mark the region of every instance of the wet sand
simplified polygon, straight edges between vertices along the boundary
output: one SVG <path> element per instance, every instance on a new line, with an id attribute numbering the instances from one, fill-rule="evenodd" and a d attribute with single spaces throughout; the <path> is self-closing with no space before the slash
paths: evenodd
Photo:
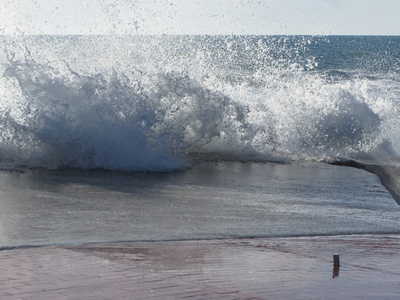
<path id="1" fill-rule="evenodd" d="M 400 293 L 400 235 L 352 235 L 344 236 L 256 239 L 232 239 L 185 241 L 90 244 L 83 245 L 24 248 L 0 251 L 0 299 L 396 299 Z M 340 267 L 333 267 L 333 254 L 340 254 Z"/>

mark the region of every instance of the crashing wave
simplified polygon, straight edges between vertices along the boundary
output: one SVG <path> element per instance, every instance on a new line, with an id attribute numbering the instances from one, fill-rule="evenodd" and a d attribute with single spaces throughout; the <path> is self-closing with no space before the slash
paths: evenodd
<path id="1" fill-rule="evenodd" d="M 349 71 L 341 71 L 339 76 L 318 69 L 316 59 L 301 52 L 312 40 L 291 41 L 258 37 L 211 37 L 151 37 L 123 39 L 114 37 L 31 37 L 19 40 L 4 39 L 3 74 L 0 80 L 2 104 L 0 108 L 0 157 L 3 165 L 54 168 L 72 168 L 126 170 L 169 171 L 188 167 L 192 157 L 206 159 L 269 160 L 306 159 L 331 160 L 346 158 L 365 157 L 387 142 L 395 153 L 399 146 L 396 133 L 399 128 L 397 107 L 387 94 L 393 87 L 393 82 L 384 77 L 372 80 Z"/>

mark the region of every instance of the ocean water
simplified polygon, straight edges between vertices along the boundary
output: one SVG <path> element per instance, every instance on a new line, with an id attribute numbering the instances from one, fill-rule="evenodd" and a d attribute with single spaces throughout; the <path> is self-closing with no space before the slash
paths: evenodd
<path id="1" fill-rule="evenodd" d="M 0 167 L 3 171 L 0 198 L 3 208 L 2 246 L 100 240 L 134 240 L 240 236 L 265 236 L 383 232 L 397 232 L 398 225 L 396 201 L 400 201 L 399 161 L 400 143 L 400 37 L 369 36 L 30 36 L 1 36 L 0 44 Z M 195 191 L 199 198 L 202 192 L 216 201 L 198 212 L 212 217 L 219 209 L 221 217 L 214 227 L 190 226 L 183 230 L 180 223 L 171 223 L 169 231 L 155 234 L 150 225 L 138 235 L 126 230 L 147 222 L 142 216 L 152 219 L 151 211 L 163 207 L 167 191 L 174 191 L 174 199 L 191 198 L 191 188 L 216 172 L 224 174 L 217 177 L 214 185 L 203 185 L 203 192 Z M 262 189 L 258 196 L 269 201 L 282 197 L 281 208 L 273 208 L 285 216 L 288 226 L 252 217 L 248 213 L 236 227 L 232 216 L 222 211 L 240 207 L 245 211 L 250 207 L 257 209 L 249 191 L 259 177 L 269 190 Z M 77 185 L 87 192 L 88 204 L 104 223 L 104 230 L 91 236 L 91 232 L 79 227 L 80 211 L 84 195 L 70 211 L 75 212 L 73 223 L 63 211 Z M 112 205 L 115 191 L 107 187 L 114 177 L 123 182 L 122 191 L 130 184 L 138 190 L 121 193 L 135 199 L 140 193 L 141 205 L 148 208 L 133 220 L 128 218 L 121 203 Z M 325 175 L 340 171 L 347 182 L 323 181 L 318 188 L 312 185 L 321 178 L 309 176 L 316 164 Z M 68 190 L 67 194 L 55 194 L 53 184 L 43 186 L 40 194 L 31 186 L 32 182 L 47 180 L 49 176 L 64 182 L 55 184 Z M 246 166 L 255 172 L 240 173 L 245 186 L 223 180 Z M 282 176 L 286 189 L 272 175 L 278 169 L 290 174 L 286 167 L 296 174 L 295 180 L 288 175 Z M 320 208 L 339 196 L 347 201 L 334 202 L 341 208 L 334 212 Z M 369 217 L 359 222 L 351 205 L 364 207 Z M 158 180 L 164 181 L 162 196 L 156 201 L 150 186 L 160 186 Z M 224 200 L 235 199 L 235 193 L 226 193 L 228 188 L 237 192 L 246 191 L 235 205 Z M 93 186 L 102 186 L 97 211 L 93 195 Z M 307 218 L 287 217 L 296 213 L 295 207 L 310 217 L 310 223 L 304 222 Z M 55 234 L 49 234 L 49 225 L 35 222 L 41 218 L 53 224 Z M 192 213 L 190 209 L 169 214 L 168 219 L 177 219 L 179 214 Z M 324 190 L 330 185 L 335 188 L 317 198 L 315 190 Z M 332 217 L 347 225 L 343 227 L 325 221 Z M 113 216 L 114 227 L 105 226 L 108 214 Z M 365 196 L 359 196 L 352 186 L 363 187 Z M 344 166 L 361 168 L 378 175 L 379 179 L 371 174 Z M 305 186 L 296 196 L 290 187 Z M 41 215 L 48 209 L 49 214 L 59 217 L 47 219 Z M 46 202 L 55 200 L 59 206 L 45 206 Z M 8 186 L 22 187 L 22 191 L 12 190 Z M 269 206 L 262 201 L 262 210 L 266 211 Z M 81 179 L 71 182 L 71 174 Z M 344 197 L 340 191 L 348 189 L 348 194 Z M 107 210 L 102 209 L 106 203 L 111 203 Z M 329 230 L 320 224 L 331 224 Z M 194 176 L 200 167 L 202 174 Z M 138 187 L 137 180 L 146 184 Z M 127 204 L 128 209 L 139 210 Z M 348 217 L 346 223 L 340 215 Z"/>
<path id="2" fill-rule="evenodd" d="M 106 171 L 98 170 L 34 170 L 23 172 L 0 172 L 0 248 L 36 245 L 63 244 L 80 244 L 90 242 L 151 241 L 254 237 L 273 237 L 366 234 L 400 234 L 400 207 L 380 183 L 377 177 L 363 170 L 315 162 L 298 161 L 287 164 L 250 162 L 244 163 L 232 161 L 228 162 L 203 162 L 183 171 L 155 173 Z"/>

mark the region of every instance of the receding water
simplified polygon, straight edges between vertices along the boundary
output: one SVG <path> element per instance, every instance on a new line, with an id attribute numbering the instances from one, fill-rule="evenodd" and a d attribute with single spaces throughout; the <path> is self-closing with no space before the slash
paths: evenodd
<path id="1" fill-rule="evenodd" d="M 169 173 L 127 173 L 103 171 L 66 170 L 55 171 L 35 170 L 24 173 L 4 172 L 0 174 L 0 246 L 5 247 L 27 245 L 65 244 L 106 241 L 148 241 L 219 238 L 324 235 L 378 233 L 399 233 L 400 208 L 380 183 L 377 177 L 362 170 L 319 163 L 293 163 L 289 164 L 224 162 L 198 164 L 188 170 Z"/>

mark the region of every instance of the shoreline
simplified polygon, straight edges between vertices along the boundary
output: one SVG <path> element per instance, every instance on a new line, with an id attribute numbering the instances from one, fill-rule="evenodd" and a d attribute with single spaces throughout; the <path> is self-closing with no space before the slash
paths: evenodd
<path id="1" fill-rule="evenodd" d="M 282 240 L 287 239 L 294 239 L 333 238 L 331 239 L 340 238 L 359 238 L 366 237 L 364 238 L 373 237 L 375 238 L 380 237 L 397 236 L 400 238 L 400 232 L 386 232 L 384 233 L 354 233 L 344 234 L 346 233 L 330 234 L 290 235 L 284 236 L 235 236 L 219 237 L 191 238 L 151 240 L 126 240 L 104 241 L 73 242 L 61 243 L 37 244 L 39 245 L 32 244 L 9 246 L 0 246 L 0 252 L 5 251 L 22 250 L 29 249 L 53 247 L 58 248 L 81 247 L 96 245 L 104 245 L 133 244 L 137 244 L 146 243 L 150 244 L 165 243 L 174 243 L 197 242 L 222 241 L 237 240 L 237 241 L 246 240 L 273 240 L 278 239 Z"/>

